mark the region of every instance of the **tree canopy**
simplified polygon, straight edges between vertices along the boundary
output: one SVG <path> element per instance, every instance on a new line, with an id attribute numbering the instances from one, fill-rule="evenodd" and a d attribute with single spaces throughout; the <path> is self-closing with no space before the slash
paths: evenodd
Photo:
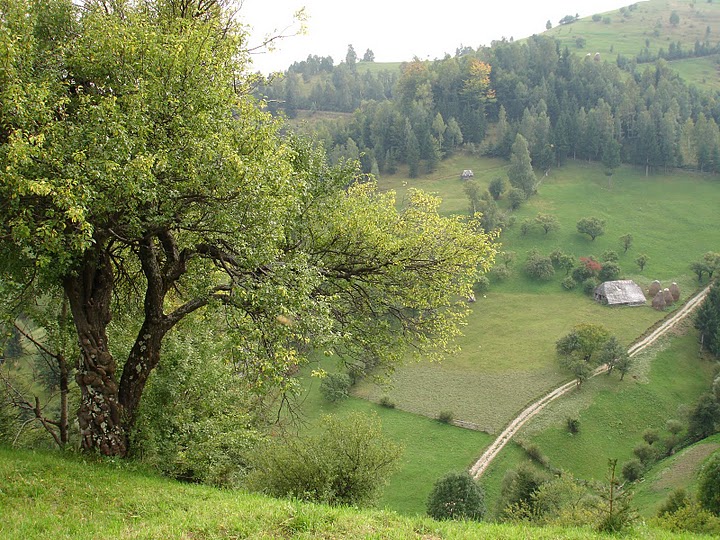
<path id="1" fill-rule="evenodd" d="M 330 169 L 319 152 L 302 140 L 281 138 L 276 123 L 251 96 L 245 37 L 222 2 L 180 2 L 161 0 L 137 3 L 89 1 L 79 8 L 70 0 L 18 1 L 8 3 L 0 21 L 0 47 L 6 60 L 0 74 L 0 251 L 2 255 L 3 299 L 17 311 L 36 293 L 55 287 L 67 298 L 81 351 L 76 377 L 82 396 L 78 417 L 83 446 L 106 454 L 125 455 L 147 379 L 160 362 L 163 339 L 181 321 L 209 310 L 224 310 L 224 327 L 208 329 L 233 335 L 229 352 L 244 379 L 260 393 L 284 385 L 310 345 L 330 347 L 351 362 L 390 366 L 410 350 L 447 350 L 467 309 L 460 299 L 469 294 L 478 270 L 487 270 L 495 254 L 493 239 L 462 219 L 440 217 L 437 198 L 413 191 L 406 206 L 397 210 L 393 193 L 378 194 L 373 183 L 364 183 L 353 164 Z M 126 351 L 112 342 L 108 330 L 112 318 L 134 313 L 133 339 Z"/>

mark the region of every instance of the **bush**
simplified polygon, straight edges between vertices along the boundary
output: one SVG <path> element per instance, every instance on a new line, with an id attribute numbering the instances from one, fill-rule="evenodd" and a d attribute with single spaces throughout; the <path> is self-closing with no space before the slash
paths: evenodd
<path id="1" fill-rule="evenodd" d="M 644 431 L 642 435 L 643 440 L 649 445 L 653 446 L 652 445 L 660 439 L 660 436 L 658 430 L 650 428 Z"/>
<path id="2" fill-rule="evenodd" d="M 144 393 L 134 433 L 133 445 L 144 463 L 169 476 L 185 480 L 223 486 L 237 486 L 246 471 L 248 461 L 262 438 L 249 411 L 252 407 L 251 400 L 239 381 L 236 372 L 224 360 L 223 350 L 228 344 L 213 334 L 206 339 L 178 332 L 168 336 L 163 345 L 163 364 L 153 374 Z"/>
<path id="3" fill-rule="evenodd" d="M 427 514 L 434 519 L 439 520 L 455 519 L 476 520 L 481 521 L 486 511 L 484 493 L 482 489 L 467 472 L 461 472 L 448 474 L 436 482 L 428 498 L 427 505 Z"/>
<path id="4" fill-rule="evenodd" d="M 492 196 L 494 200 L 499 200 L 506 189 L 507 185 L 505 180 L 501 177 L 496 177 L 489 183 L 488 190 Z"/>
<path id="5" fill-rule="evenodd" d="M 593 272 L 583 264 L 574 268 L 571 275 L 576 283 L 582 283 L 587 279 L 593 277 Z"/>
<path id="6" fill-rule="evenodd" d="M 658 517 L 661 517 L 665 515 L 674 513 L 686 506 L 691 502 L 684 488 L 676 488 L 667 498 L 660 507 L 658 511 Z"/>
<path id="7" fill-rule="evenodd" d="M 678 420 L 674 419 L 669 419 L 666 423 L 666 428 L 670 433 L 674 435 L 678 435 L 684 428 L 683 423 Z"/>
<path id="8" fill-rule="evenodd" d="M 349 375 L 344 373 L 327 374 L 322 380 L 320 386 L 320 391 L 324 398 L 329 401 L 334 403 L 346 399 L 349 395 L 349 390 L 352 385 L 352 381 Z"/>
<path id="9" fill-rule="evenodd" d="M 448 424 L 452 423 L 452 422 L 454 418 L 454 413 L 451 411 L 449 411 L 445 410 L 447 411 L 442 411 L 438 413 L 437 420 L 443 423 Z"/>
<path id="10" fill-rule="evenodd" d="M 491 277 L 496 281 L 505 281 L 510 275 L 510 271 L 508 267 L 503 265 L 496 265 L 490 272 Z"/>
<path id="11" fill-rule="evenodd" d="M 713 454 L 703 467 L 700 477 L 697 494 L 698 500 L 702 507 L 716 516 L 720 516 L 720 451 Z"/>
<path id="12" fill-rule="evenodd" d="M 711 535 L 716 535 L 720 534 L 720 519 L 714 516 L 699 505 L 691 502 L 674 512 L 666 514 L 656 520 L 656 523 L 658 527 L 677 533 L 686 531 L 696 533 Z"/>
<path id="13" fill-rule="evenodd" d="M 547 467 L 549 463 L 549 459 L 543 454 L 539 447 L 535 444 L 523 444 L 522 447 L 529 459 L 542 466 Z"/>
<path id="14" fill-rule="evenodd" d="M 601 269 L 598 274 L 600 281 L 611 281 L 616 280 L 620 276 L 621 270 L 619 265 L 615 262 L 610 261 L 605 263 Z"/>
<path id="15" fill-rule="evenodd" d="M 543 256 L 536 250 L 532 250 L 528 255 L 525 266 L 526 273 L 532 278 L 544 281 L 550 280 L 554 276 L 555 272 L 551 259 L 549 257 Z"/>
<path id="16" fill-rule="evenodd" d="M 642 464 L 646 466 L 652 463 L 657 457 L 656 452 L 652 447 L 647 444 L 643 444 L 636 446 L 633 450 L 634 455 L 639 459 Z"/>
<path id="17" fill-rule="evenodd" d="M 575 434 L 579 433 L 580 427 L 580 422 L 578 418 L 574 417 L 566 417 L 566 426 L 568 430 L 571 434 Z"/>
<path id="18" fill-rule="evenodd" d="M 525 193 L 522 189 L 516 188 L 511 188 L 508 193 L 507 197 L 512 210 L 517 210 L 522 204 L 526 199 Z"/>
<path id="19" fill-rule="evenodd" d="M 334 505 L 347 505 L 368 506 L 376 500 L 389 475 L 394 471 L 401 453 L 400 447 L 384 436 L 377 416 L 358 413 L 354 413 L 342 418 L 328 416 L 323 419 L 321 431 L 307 437 L 275 439 L 255 453 L 252 464 L 253 468 L 247 480 L 247 488 L 277 497 L 291 497 Z"/>
<path id="20" fill-rule="evenodd" d="M 473 286 L 473 291 L 476 295 L 480 295 L 486 293 L 490 288 L 490 282 L 487 276 L 481 274 L 478 278 L 476 282 Z"/>
<path id="21" fill-rule="evenodd" d="M 392 410 L 396 406 L 394 402 L 387 396 L 382 396 L 379 401 L 379 405 L 386 408 L 391 408 Z"/>
<path id="22" fill-rule="evenodd" d="M 619 261 L 619 257 L 618 253 L 614 250 L 606 250 L 602 253 L 601 257 L 601 261 L 604 262 L 617 262 Z"/>
<path id="23" fill-rule="evenodd" d="M 577 286 L 577 282 L 574 280 L 572 276 L 566 276 L 562 281 L 561 283 L 562 287 L 566 290 L 572 290 Z"/>
<path id="24" fill-rule="evenodd" d="M 597 287 L 600 283 L 598 279 L 593 277 L 589 277 L 582 283 L 583 291 L 586 295 L 592 295 Z"/>
<path id="25" fill-rule="evenodd" d="M 644 470 L 642 463 L 637 459 L 632 459 L 624 464 L 622 468 L 622 475 L 626 480 L 630 482 L 634 482 L 641 478 Z"/>

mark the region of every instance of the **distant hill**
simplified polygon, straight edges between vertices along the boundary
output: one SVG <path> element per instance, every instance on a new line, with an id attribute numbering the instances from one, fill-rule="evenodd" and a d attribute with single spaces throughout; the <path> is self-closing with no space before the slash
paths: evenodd
<path id="1" fill-rule="evenodd" d="M 636 3 L 618 10 L 593 15 L 568 24 L 557 25 L 543 34 L 560 40 L 562 46 L 577 54 L 592 54 L 599 53 L 604 60 L 615 61 L 620 54 L 628 61 L 653 62 L 658 58 L 664 57 L 671 62 L 672 67 L 690 83 L 710 89 L 720 89 L 720 73 L 718 63 L 720 59 L 720 1 L 706 0 L 689 1 L 667 0 L 649 0 Z"/>

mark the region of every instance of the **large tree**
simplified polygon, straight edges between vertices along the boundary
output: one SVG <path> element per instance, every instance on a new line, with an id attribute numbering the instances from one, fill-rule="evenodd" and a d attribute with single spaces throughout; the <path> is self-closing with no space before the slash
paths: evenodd
<path id="1" fill-rule="evenodd" d="M 527 141 L 522 135 L 518 133 L 512 147 L 510 161 L 510 166 L 507 173 L 511 185 L 516 188 L 521 189 L 527 197 L 535 193 L 537 189 L 537 180 L 532 167 Z"/>
<path id="2" fill-rule="evenodd" d="M 2 3 L 0 22 L 0 201 L 0 269 L 8 298 L 21 307 L 28 284 L 60 286 L 68 300 L 81 351 L 76 378 L 82 394 L 78 417 L 83 447 L 111 455 L 124 455 L 148 378 L 161 361 L 163 338 L 181 321 L 208 309 L 223 309 L 226 328 L 208 328 L 207 332 L 227 331 L 233 335 L 232 355 L 241 375 L 261 391 L 281 384 L 300 361 L 303 348 L 315 343 L 331 346 L 350 361 L 363 364 L 392 363 L 408 350 L 446 349 L 467 308 L 459 299 L 468 296 L 478 268 L 486 270 L 494 255 L 492 240 L 462 221 L 438 216 L 436 199 L 414 192 L 402 210 L 396 210 L 393 194 L 377 194 L 373 185 L 357 183 L 354 168 L 329 169 L 317 153 L 304 143 L 282 140 L 269 116 L 251 98 L 244 35 L 221 0 L 87 1 L 80 9 L 70 0 L 19 0 Z M 111 343 L 110 322 L 124 311 L 138 312 L 134 339 L 126 352 Z"/>

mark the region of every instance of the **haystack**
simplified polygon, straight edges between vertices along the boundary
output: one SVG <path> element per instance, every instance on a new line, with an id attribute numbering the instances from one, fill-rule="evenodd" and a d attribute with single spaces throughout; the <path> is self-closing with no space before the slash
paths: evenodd
<path id="1" fill-rule="evenodd" d="M 654 296 L 652 303 L 652 307 L 657 310 L 663 310 L 666 306 L 666 304 L 663 293 L 664 292 L 660 291 Z"/>
<path id="2" fill-rule="evenodd" d="M 680 290 L 676 282 L 673 282 L 669 288 L 670 291 L 674 300 L 674 301 L 678 301 L 680 297 Z"/>
<path id="3" fill-rule="evenodd" d="M 660 282 L 658 280 L 654 280 L 650 286 L 649 290 L 648 291 L 648 296 L 652 298 L 656 296 L 658 292 L 662 290 L 662 286 Z"/>
<path id="4" fill-rule="evenodd" d="M 674 303 L 673 295 L 672 294 L 669 289 L 670 288 L 667 288 L 663 289 L 663 295 L 666 305 L 670 305 Z"/>

